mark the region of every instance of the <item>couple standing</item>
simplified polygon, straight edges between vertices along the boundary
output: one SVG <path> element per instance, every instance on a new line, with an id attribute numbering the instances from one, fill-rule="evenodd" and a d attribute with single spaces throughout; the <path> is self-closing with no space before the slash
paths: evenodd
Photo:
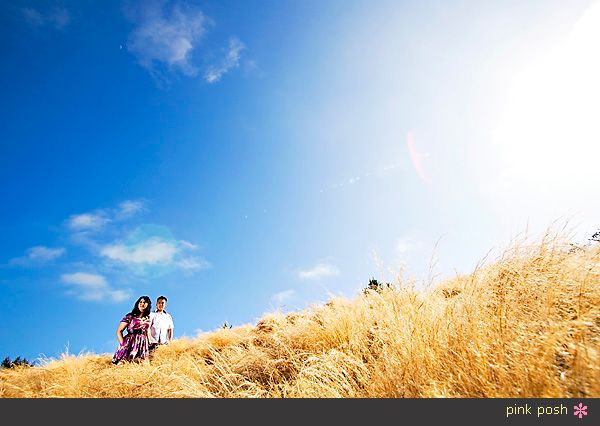
<path id="1" fill-rule="evenodd" d="M 141 296 L 136 302 L 131 312 L 126 315 L 120 322 L 116 332 L 119 345 L 112 359 L 113 364 L 117 364 L 121 360 L 131 361 L 137 358 L 143 359 L 152 354 L 155 349 L 160 345 L 167 344 L 172 341 L 174 327 L 172 317 L 165 309 L 168 299 L 164 296 L 159 296 L 156 301 L 157 307 L 155 312 L 151 312 L 152 302 L 148 296 Z M 126 328 L 128 333 L 124 336 L 123 333 Z"/>

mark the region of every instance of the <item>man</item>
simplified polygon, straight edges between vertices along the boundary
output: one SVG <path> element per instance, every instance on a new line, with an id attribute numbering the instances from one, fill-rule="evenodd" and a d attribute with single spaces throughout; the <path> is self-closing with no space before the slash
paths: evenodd
<path id="1" fill-rule="evenodd" d="M 150 351 L 153 352 L 159 345 L 168 344 L 172 341 L 174 327 L 172 317 L 165 309 L 167 302 L 167 298 L 164 296 L 158 296 L 156 303 L 156 311 L 150 314 L 151 323 L 150 328 Z"/>

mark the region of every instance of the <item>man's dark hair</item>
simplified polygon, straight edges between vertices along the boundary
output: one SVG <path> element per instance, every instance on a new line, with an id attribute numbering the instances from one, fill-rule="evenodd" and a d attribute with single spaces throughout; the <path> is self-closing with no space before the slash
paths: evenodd
<path id="1" fill-rule="evenodd" d="M 158 302 L 158 301 L 163 300 L 166 302 L 168 301 L 167 298 L 167 297 L 161 295 L 161 297 L 160 295 L 157 299 L 157 304 Z"/>

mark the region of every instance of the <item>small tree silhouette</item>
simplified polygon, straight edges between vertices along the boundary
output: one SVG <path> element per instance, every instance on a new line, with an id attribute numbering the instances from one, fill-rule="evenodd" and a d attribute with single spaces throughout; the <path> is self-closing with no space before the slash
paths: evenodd
<path id="1" fill-rule="evenodd" d="M 380 292 L 385 288 L 391 288 L 391 284 L 389 283 L 379 283 L 377 279 L 371 278 L 367 286 L 364 290 L 364 294 L 368 294 L 369 290 L 374 290 L 372 291 Z"/>
<path id="2" fill-rule="evenodd" d="M 599 229 L 589 238 L 588 239 L 588 243 L 584 244 L 580 244 L 570 243 L 571 248 L 569 250 L 569 254 L 570 254 L 583 251 L 587 248 L 588 248 L 594 243 L 600 243 L 600 229 Z"/>
<path id="3" fill-rule="evenodd" d="M 2 362 L 1 365 L 2 368 L 13 368 L 17 366 L 25 366 L 30 367 L 33 365 L 25 358 L 21 358 L 21 356 L 16 356 L 18 357 L 11 361 L 10 357 L 7 356 Z"/>

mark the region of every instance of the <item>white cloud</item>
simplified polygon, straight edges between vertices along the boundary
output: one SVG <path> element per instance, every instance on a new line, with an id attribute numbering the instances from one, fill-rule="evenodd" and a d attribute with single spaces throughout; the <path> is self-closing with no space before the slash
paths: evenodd
<path id="1" fill-rule="evenodd" d="M 409 241 L 410 240 L 404 239 L 400 239 L 396 241 L 395 246 L 395 251 L 398 256 L 400 256 L 404 255 L 414 248 L 414 244 Z"/>
<path id="2" fill-rule="evenodd" d="M 176 264 L 179 268 L 190 271 L 191 270 L 199 270 L 206 269 L 210 267 L 210 263 L 202 259 L 193 257 L 190 257 L 179 260 Z"/>
<path id="3" fill-rule="evenodd" d="M 145 210 L 145 203 L 141 200 L 125 200 L 118 205 L 118 207 L 109 209 L 99 209 L 92 212 L 71 215 L 67 221 L 67 227 L 72 231 L 76 232 L 97 231 L 101 229 L 106 225 L 112 222 L 120 220 L 128 219 Z"/>
<path id="4" fill-rule="evenodd" d="M 61 275 L 61 281 L 64 283 L 75 284 L 83 288 L 92 289 L 105 288 L 107 285 L 106 279 L 101 275 L 94 274 L 81 272 L 66 274 Z"/>
<path id="5" fill-rule="evenodd" d="M 131 296 L 130 292 L 125 290 L 109 290 L 107 293 L 109 299 L 115 302 L 119 302 L 124 301 L 130 298 Z"/>
<path id="6" fill-rule="evenodd" d="M 396 240 L 393 247 L 393 253 L 395 257 L 391 261 L 396 264 L 399 263 L 403 265 L 410 260 L 410 261 L 414 261 L 419 258 L 428 257 L 430 248 L 423 240 L 415 237 L 404 237 Z"/>
<path id="7" fill-rule="evenodd" d="M 56 8 L 52 13 L 47 16 L 47 21 L 57 29 L 61 29 L 65 27 L 69 24 L 70 20 L 70 15 L 67 9 L 63 8 Z"/>
<path id="8" fill-rule="evenodd" d="M 169 228 L 160 225 L 147 224 L 138 226 L 123 239 L 99 246 L 95 252 L 107 260 L 119 263 L 139 275 L 153 275 L 167 273 L 176 268 L 190 273 L 209 268 L 211 264 L 200 257 L 190 255 L 190 252 L 199 249 L 195 244 L 185 240 L 175 240 Z"/>
<path id="9" fill-rule="evenodd" d="M 284 301 L 288 300 L 296 294 L 295 290 L 291 289 L 287 289 L 289 290 L 282 291 L 275 294 L 270 298 L 277 303 L 279 305 L 283 303 Z"/>
<path id="10" fill-rule="evenodd" d="M 306 270 L 300 270 L 298 273 L 298 278 L 305 280 L 317 280 L 322 278 L 334 276 L 339 275 L 339 271 L 338 268 L 330 264 L 320 263 L 310 269 Z"/>
<path id="11" fill-rule="evenodd" d="M 129 292 L 124 290 L 116 290 L 110 287 L 104 276 L 97 274 L 82 272 L 61 275 L 61 282 L 71 287 L 67 293 L 81 300 L 90 301 L 107 301 L 119 302 L 125 300 L 130 297 Z"/>
<path id="12" fill-rule="evenodd" d="M 29 24 L 33 26 L 40 26 L 44 25 L 44 17 L 35 9 L 27 7 L 28 8 L 23 8 L 22 11 L 23 15 Z"/>
<path id="13" fill-rule="evenodd" d="M 143 224 L 138 226 L 123 238 L 109 242 L 101 238 L 126 230 L 118 226 L 121 220 L 128 219 L 146 209 L 144 201 L 131 199 L 121 202 L 117 207 L 100 209 L 90 212 L 71 216 L 66 222 L 66 227 L 72 232 L 71 237 L 74 243 L 84 246 L 91 252 L 103 259 L 113 262 L 112 267 L 119 263 L 137 275 L 153 276 L 170 272 L 175 268 L 190 273 L 209 268 L 211 266 L 209 262 L 197 256 L 189 256 L 190 252 L 198 250 L 198 246 L 187 240 L 176 240 L 168 227 L 152 224 Z M 89 231 L 103 231 L 103 234 Z"/>
<path id="14" fill-rule="evenodd" d="M 74 231 L 88 231 L 101 229 L 104 225 L 110 221 L 102 211 L 97 213 L 87 213 L 75 215 L 70 216 L 67 222 L 67 226 Z"/>
<path id="15" fill-rule="evenodd" d="M 27 252 L 27 257 L 32 260 L 37 261 L 50 261 L 55 259 L 61 256 L 65 252 L 65 248 L 51 248 L 43 246 L 37 246 L 30 248 Z"/>
<path id="16" fill-rule="evenodd" d="M 127 200 L 120 203 L 115 215 L 119 219 L 125 219 L 133 216 L 145 210 L 145 205 L 143 201 L 139 200 Z"/>
<path id="17" fill-rule="evenodd" d="M 180 240 L 179 243 L 184 247 L 187 249 L 193 250 L 197 250 L 198 248 L 198 246 L 188 241 L 184 240 Z"/>
<path id="18" fill-rule="evenodd" d="M 233 69 L 238 67 L 242 51 L 245 47 L 243 43 L 237 38 L 231 38 L 229 42 L 229 49 L 222 63 L 218 66 L 211 66 L 206 72 L 204 78 L 210 84 L 218 82 L 224 74 Z"/>
<path id="19" fill-rule="evenodd" d="M 21 265 L 27 265 L 45 263 L 52 261 L 56 259 L 64 254 L 65 250 L 64 248 L 51 248 L 43 246 L 36 246 L 30 248 L 26 251 L 26 255 L 21 257 L 15 258 L 10 260 L 10 264 Z"/>
<path id="20" fill-rule="evenodd" d="M 170 69 L 176 68 L 186 75 L 195 76 L 198 71 L 191 61 L 191 53 L 204 33 L 207 20 L 203 13 L 197 9 L 179 2 L 174 3 L 170 8 L 165 8 L 165 2 L 159 1 L 145 1 L 139 3 L 139 7 L 129 11 L 130 17 L 136 26 L 129 36 L 127 46 L 128 51 L 135 55 L 141 65 L 152 73 L 155 73 L 155 64 L 164 64 Z"/>
<path id="21" fill-rule="evenodd" d="M 171 263 L 174 257 L 178 252 L 178 248 L 173 244 L 158 238 L 153 237 L 133 245 L 126 245 L 121 243 L 105 246 L 101 251 L 101 255 L 124 263 L 143 264 L 148 264 Z"/>
<path id="22" fill-rule="evenodd" d="M 69 11 L 63 7 L 58 7 L 46 14 L 44 14 L 33 8 L 29 7 L 21 9 L 21 12 L 26 20 L 31 26 L 40 27 L 48 25 L 57 29 L 64 29 L 69 24 L 71 20 Z"/>

